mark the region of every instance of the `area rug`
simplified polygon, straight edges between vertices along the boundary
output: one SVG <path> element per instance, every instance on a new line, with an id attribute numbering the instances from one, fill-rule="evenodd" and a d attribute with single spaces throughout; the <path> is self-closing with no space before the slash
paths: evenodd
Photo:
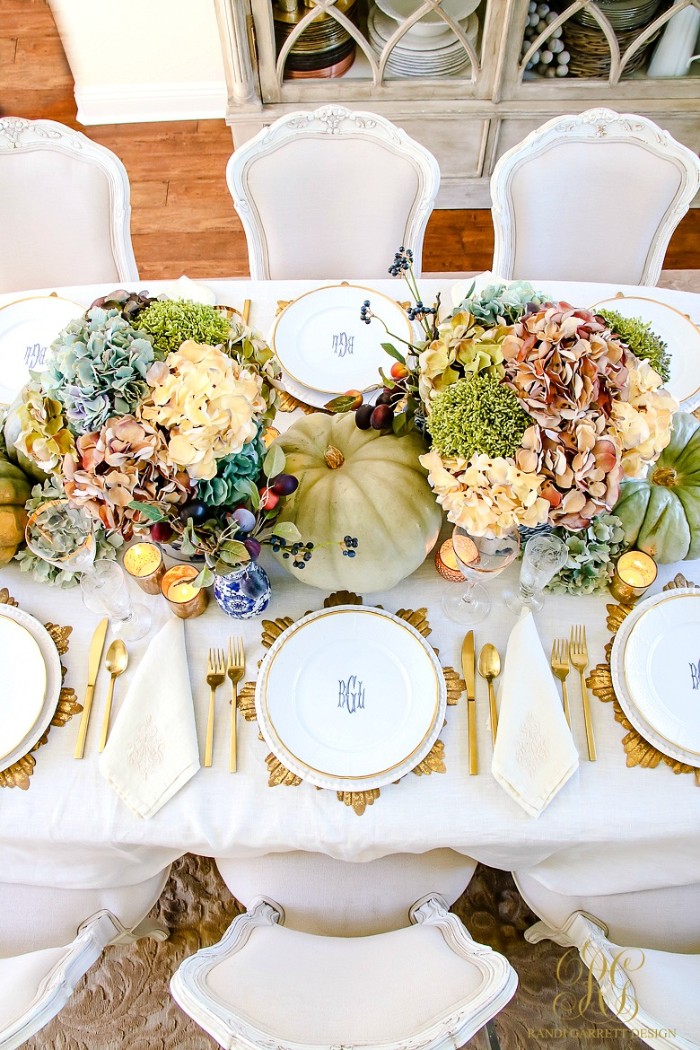
<path id="1" fill-rule="evenodd" d="M 214 1050 L 218 1045 L 178 1008 L 169 995 L 169 979 L 182 960 L 192 953 L 219 940 L 240 909 L 219 876 L 212 860 L 188 854 L 173 865 L 171 876 L 153 913 L 171 928 L 170 940 L 161 944 L 147 939 L 132 945 L 107 948 L 100 962 L 89 971 L 60 1015 L 24 1046 L 31 1050 Z M 556 1050 L 622 1047 L 641 1050 L 645 1045 L 605 1010 L 576 955 L 548 942 L 530 946 L 522 934 L 536 920 L 520 896 L 509 874 L 480 865 L 463 896 L 452 906 L 476 939 L 505 954 L 520 976 L 517 995 L 492 1023 L 502 1050 L 527 1050 L 544 1046 Z M 484 1046 L 479 1036 L 466 1045 L 471 1048 Z"/>

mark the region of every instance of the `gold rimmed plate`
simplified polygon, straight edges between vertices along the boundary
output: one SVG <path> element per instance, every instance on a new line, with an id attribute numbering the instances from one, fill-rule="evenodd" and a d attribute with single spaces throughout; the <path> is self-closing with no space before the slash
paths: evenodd
<path id="1" fill-rule="evenodd" d="M 615 637 L 610 664 L 614 689 L 622 709 L 640 735 L 665 755 L 690 765 L 697 765 L 700 758 L 700 650 L 697 641 L 700 631 L 700 590 L 688 588 L 654 595 L 641 603 L 624 621 Z"/>
<path id="2" fill-rule="evenodd" d="M 39 372 L 44 369 L 48 350 L 53 341 L 67 324 L 83 315 L 84 307 L 70 300 L 51 295 L 31 296 L 8 303 L 0 309 L 0 404 L 10 404 L 30 378 L 30 370 Z"/>
<path id="3" fill-rule="evenodd" d="M 308 615 L 285 631 L 270 648 L 261 668 L 256 689 L 256 711 L 261 731 L 273 753 L 287 769 L 314 785 L 335 790 L 368 790 L 395 781 L 419 764 L 433 746 L 444 721 L 446 690 L 443 673 L 434 651 L 413 626 L 386 611 L 353 605 L 333 608 Z"/>
<path id="4" fill-rule="evenodd" d="M 270 342 L 284 370 L 295 382 L 316 393 L 325 395 L 324 401 L 349 389 L 365 390 L 379 382 L 378 369 L 390 361 L 380 344 L 391 340 L 386 331 L 408 342 L 412 342 L 413 330 L 407 315 L 396 301 L 370 288 L 347 283 L 323 286 L 306 293 L 289 304 L 277 317 L 270 335 Z M 360 313 L 364 300 L 369 300 L 375 317 L 368 325 L 361 320 Z"/>
<path id="5" fill-rule="evenodd" d="M 0 654 L 3 682 L 0 698 L 0 770 L 5 769 L 29 752 L 47 728 L 55 712 L 61 689 L 61 665 L 57 649 L 45 627 L 33 617 L 17 607 L 2 605 L 0 609 Z"/>

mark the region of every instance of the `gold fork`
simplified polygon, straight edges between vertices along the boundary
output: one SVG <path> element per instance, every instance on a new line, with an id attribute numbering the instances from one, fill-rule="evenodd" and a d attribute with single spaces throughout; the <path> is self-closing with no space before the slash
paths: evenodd
<path id="1" fill-rule="evenodd" d="M 212 763 L 214 727 L 215 700 L 216 688 L 225 681 L 226 673 L 226 663 L 223 650 L 215 649 L 210 649 L 208 655 L 207 676 L 206 680 L 210 688 L 210 697 L 206 736 L 204 763 L 204 767 L 210 767 Z"/>
<path id="2" fill-rule="evenodd" d="M 232 685 L 231 717 L 230 754 L 229 772 L 237 772 L 237 720 L 238 684 L 244 675 L 245 667 L 245 656 L 242 639 L 239 635 L 229 640 L 227 673 Z"/>
<path id="3" fill-rule="evenodd" d="M 589 760 L 593 761 L 597 759 L 588 693 L 584 673 L 588 665 L 588 653 L 585 626 L 577 625 L 571 628 L 569 655 L 572 666 L 580 673 L 583 710 Z"/>
<path id="4" fill-rule="evenodd" d="M 555 639 L 552 645 L 551 662 L 552 673 L 562 682 L 562 696 L 564 713 L 570 729 L 571 723 L 567 684 L 566 680 L 568 676 L 570 668 L 569 659 L 569 647 L 565 639 Z"/>

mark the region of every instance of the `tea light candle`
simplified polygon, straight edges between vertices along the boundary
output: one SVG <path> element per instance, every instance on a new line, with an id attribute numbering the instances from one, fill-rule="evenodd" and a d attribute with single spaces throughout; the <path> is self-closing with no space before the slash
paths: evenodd
<path id="1" fill-rule="evenodd" d="M 138 584 L 143 591 L 149 594 L 157 594 L 161 592 L 161 584 L 165 571 L 165 566 L 161 550 L 156 544 L 149 542 L 139 542 L 131 546 L 126 550 L 123 560 L 124 569 Z"/>
<path id="2" fill-rule="evenodd" d="M 657 566 L 652 557 L 642 551 L 632 550 L 623 554 L 618 560 L 616 564 L 614 577 L 610 584 L 610 592 L 618 601 L 630 604 L 642 596 L 655 580 L 657 575 Z"/>
<path id="3" fill-rule="evenodd" d="M 198 569 L 192 565 L 176 565 L 167 570 L 162 578 L 161 589 L 173 613 L 180 618 L 190 618 L 198 616 L 203 613 L 207 605 L 209 596 L 207 589 L 195 586 L 193 582 L 198 574 Z"/>
<path id="4" fill-rule="evenodd" d="M 435 565 L 437 570 L 442 577 L 450 582 L 459 582 L 464 583 L 464 577 L 459 568 L 451 539 L 446 539 L 435 553 Z"/>

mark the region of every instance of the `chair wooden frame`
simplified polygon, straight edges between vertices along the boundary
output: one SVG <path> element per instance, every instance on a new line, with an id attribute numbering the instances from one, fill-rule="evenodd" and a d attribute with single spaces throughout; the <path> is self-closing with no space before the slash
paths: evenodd
<path id="1" fill-rule="evenodd" d="M 327 105 L 312 111 L 297 111 L 284 115 L 241 146 L 230 157 L 226 171 L 227 184 L 244 229 L 248 245 L 250 274 L 253 279 L 283 278 L 288 275 L 270 272 L 267 235 L 255 201 L 250 192 L 248 174 L 251 166 L 258 159 L 283 150 L 285 145 L 303 138 L 331 140 L 359 138 L 373 140 L 412 165 L 418 178 L 418 191 L 407 219 L 401 241 L 394 246 L 394 251 L 403 245 L 413 250 L 415 274 L 420 274 L 424 234 L 439 187 L 440 173 L 437 161 L 429 151 L 384 117 L 374 113 Z M 388 257 L 387 268 L 392 260 Z"/>
<path id="2" fill-rule="evenodd" d="M 132 245 L 130 227 L 130 187 L 127 172 L 120 159 L 110 150 L 94 142 L 83 134 L 52 120 L 28 120 L 24 118 L 9 116 L 0 119 L 0 164 L 4 155 L 38 151 L 53 152 L 74 157 L 99 169 L 104 175 L 108 183 L 111 215 L 110 228 L 110 246 L 119 280 L 126 282 L 140 280 Z M 96 275 L 95 282 L 104 279 Z"/>
<path id="3" fill-rule="evenodd" d="M 630 143 L 666 161 L 677 169 L 680 179 L 677 191 L 670 197 L 662 218 L 649 245 L 639 281 L 627 281 L 632 284 L 655 285 L 658 281 L 667 247 L 674 231 L 700 189 L 700 161 L 697 155 L 647 118 L 635 114 L 619 113 L 606 108 L 595 108 L 583 112 L 554 118 L 532 132 L 521 142 L 503 154 L 495 166 L 491 179 L 492 210 L 494 229 L 493 272 L 506 279 L 513 279 L 516 252 L 517 224 L 511 191 L 512 182 L 517 172 L 531 161 L 536 161 L 560 145 L 575 143 Z M 514 276 L 525 276 L 559 278 L 559 273 Z M 593 225 L 596 217 L 590 217 Z"/>

